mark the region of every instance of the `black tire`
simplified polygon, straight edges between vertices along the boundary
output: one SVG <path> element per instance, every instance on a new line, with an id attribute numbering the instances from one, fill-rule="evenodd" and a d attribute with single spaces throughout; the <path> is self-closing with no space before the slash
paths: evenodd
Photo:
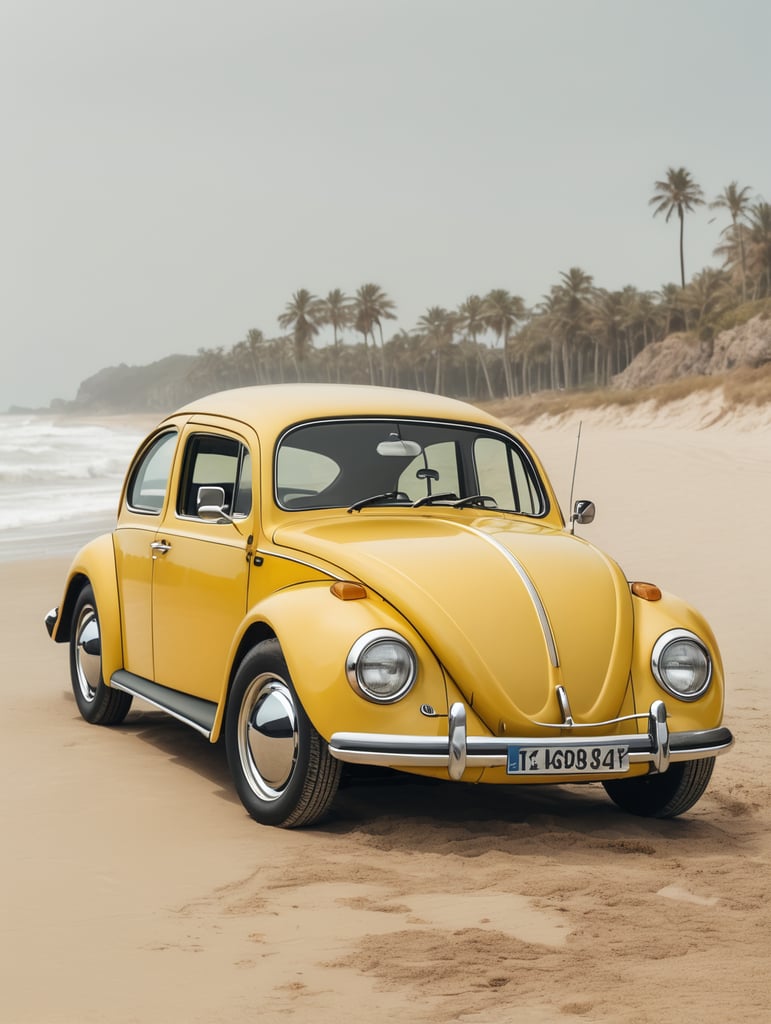
<path id="1" fill-rule="evenodd" d="M 225 739 L 228 762 L 237 792 L 248 813 L 259 823 L 287 828 L 311 824 L 320 820 L 328 811 L 337 792 L 342 766 L 329 752 L 326 743 L 312 725 L 295 691 L 278 640 L 267 640 L 255 647 L 243 660 L 236 673 L 229 698 L 225 722 Z"/>
<path id="2" fill-rule="evenodd" d="M 133 696 L 106 686 L 102 675 L 101 654 L 101 637 L 98 613 L 92 587 L 87 584 L 81 591 L 76 601 L 73 612 L 70 645 L 70 670 L 73 693 L 81 715 L 89 724 L 116 725 L 124 720 L 131 706 Z"/>
<path id="3" fill-rule="evenodd" d="M 620 808 L 635 815 L 658 818 L 673 818 L 687 811 L 698 801 L 705 791 L 712 775 L 715 761 L 715 757 L 696 760 L 672 763 L 666 772 L 629 779 L 608 781 L 603 784 L 609 796 Z"/>

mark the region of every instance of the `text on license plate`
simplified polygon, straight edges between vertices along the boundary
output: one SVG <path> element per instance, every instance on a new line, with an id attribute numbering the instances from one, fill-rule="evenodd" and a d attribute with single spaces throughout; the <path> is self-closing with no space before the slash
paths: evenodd
<path id="1" fill-rule="evenodd" d="M 511 744 L 508 749 L 507 773 L 524 775 L 533 774 L 552 774 L 615 773 L 626 772 L 629 767 L 629 747 L 620 745 L 544 746 L 517 744 Z"/>

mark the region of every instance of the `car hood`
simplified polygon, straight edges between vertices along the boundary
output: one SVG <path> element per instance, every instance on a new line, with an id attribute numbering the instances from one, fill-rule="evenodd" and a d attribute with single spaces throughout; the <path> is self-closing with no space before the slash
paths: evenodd
<path id="1" fill-rule="evenodd" d="M 325 521 L 280 527 L 273 536 L 276 543 L 333 563 L 374 590 L 399 610 L 426 640 L 471 705 L 496 735 L 529 721 L 561 722 L 555 687 L 564 686 L 576 722 L 606 721 L 619 713 L 626 691 L 631 666 L 632 608 L 628 585 L 618 565 L 587 542 L 561 529 L 500 516 L 469 517 L 461 521 L 413 512 L 405 515 L 354 514 L 342 521 Z"/>

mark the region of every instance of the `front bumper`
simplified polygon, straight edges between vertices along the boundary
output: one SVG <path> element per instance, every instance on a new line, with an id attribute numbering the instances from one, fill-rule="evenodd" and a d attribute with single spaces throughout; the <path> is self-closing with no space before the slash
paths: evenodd
<path id="1" fill-rule="evenodd" d="M 465 706 L 459 702 L 452 705 L 448 718 L 448 737 L 432 737 L 362 733 L 334 733 L 329 744 L 329 752 L 340 761 L 357 764 L 387 766 L 397 768 L 423 768 L 446 767 L 450 778 L 459 781 L 467 768 L 507 767 L 511 747 L 526 745 L 563 750 L 588 746 L 629 746 L 629 764 L 648 763 L 652 772 L 665 772 L 672 762 L 702 759 L 719 755 L 730 749 L 734 741 L 729 729 L 722 727 L 706 730 L 671 733 L 667 724 L 667 710 L 662 700 L 653 701 L 649 713 L 596 724 L 604 726 L 634 719 L 648 719 L 648 733 L 617 735 L 564 735 L 565 731 L 591 729 L 591 724 L 566 724 L 558 727 L 564 734 L 557 738 L 521 737 L 490 737 L 468 736 Z"/>

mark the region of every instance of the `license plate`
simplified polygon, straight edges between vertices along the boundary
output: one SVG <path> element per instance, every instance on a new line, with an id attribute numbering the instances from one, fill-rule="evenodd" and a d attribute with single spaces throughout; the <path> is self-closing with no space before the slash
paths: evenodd
<path id="1" fill-rule="evenodd" d="M 629 750 L 628 746 L 614 744 L 569 746 L 539 746 L 535 744 L 511 744 L 508 749 L 507 773 L 522 775 L 597 774 L 626 772 L 629 767 Z"/>

